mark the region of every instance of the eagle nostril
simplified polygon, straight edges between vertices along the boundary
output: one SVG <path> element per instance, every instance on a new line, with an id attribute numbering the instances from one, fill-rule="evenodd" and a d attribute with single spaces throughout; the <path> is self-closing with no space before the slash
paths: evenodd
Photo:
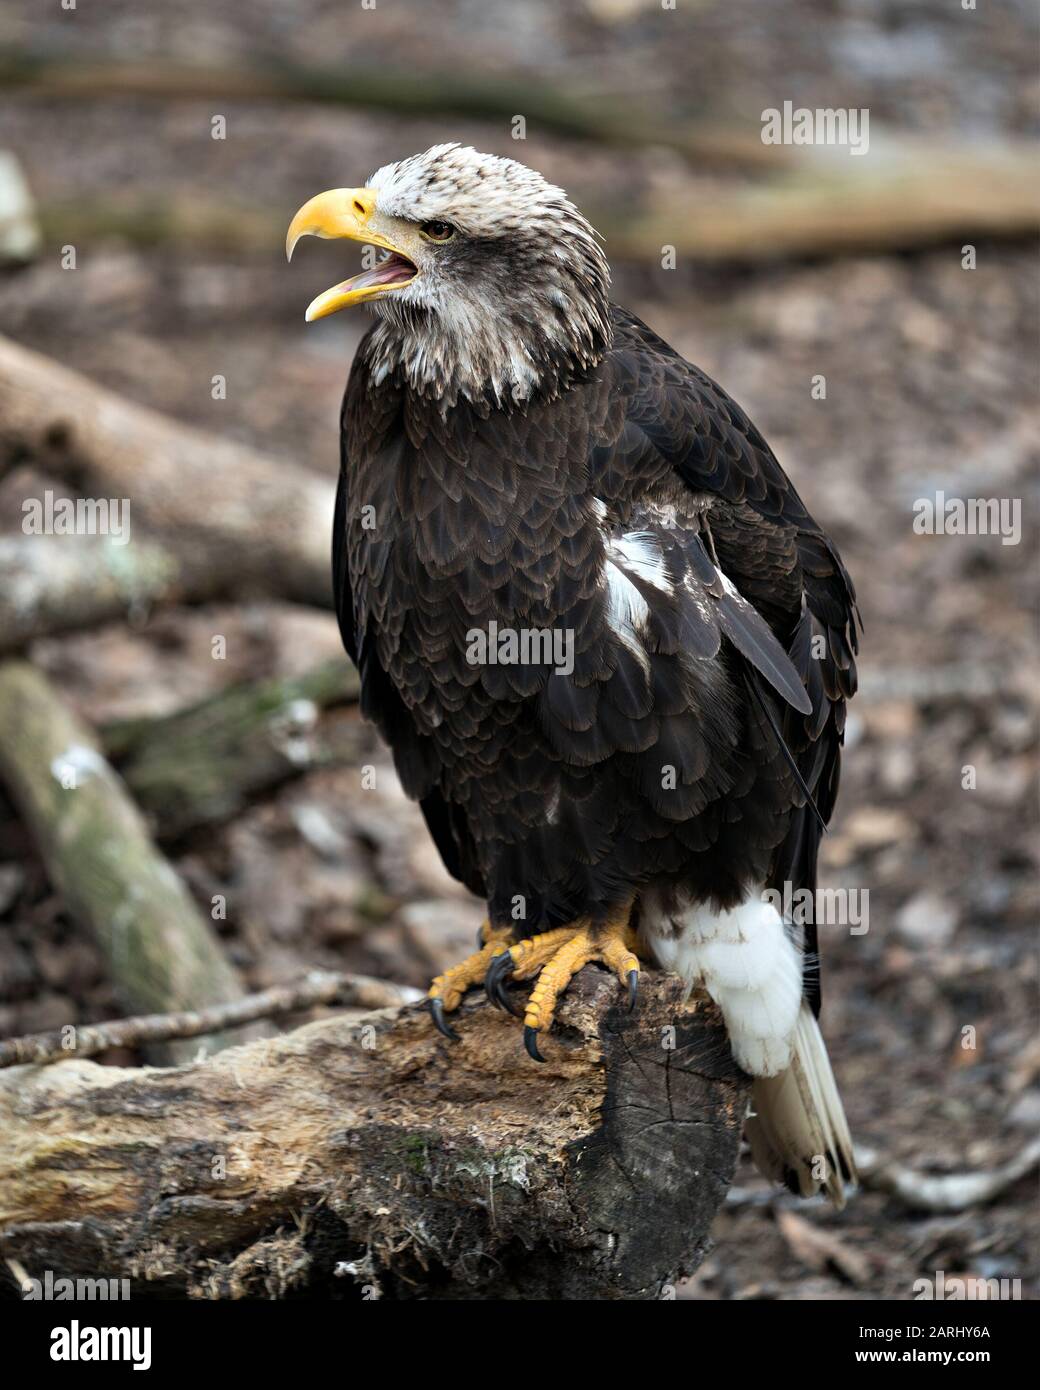
<path id="1" fill-rule="evenodd" d="M 353 208 L 356 215 L 360 218 L 364 218 L 367 213 L 367 209 L 363 201 L 359 198 L 355 198 L 353 204 Z"/>

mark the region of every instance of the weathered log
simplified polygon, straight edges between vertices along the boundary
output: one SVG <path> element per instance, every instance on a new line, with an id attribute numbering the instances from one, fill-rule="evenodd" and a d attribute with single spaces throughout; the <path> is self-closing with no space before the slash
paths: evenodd
<path id="1" fill-rule="evenodd" d="M 133 1016 L 65 1029 L 0 1039 L 0 1068 L 64 1060 L 73 1054 L 78 1058 L 92 1057 L 114 1048 L 139 1047 L 145 1044 L 200 1037 L 262 1019 L 269 1019 L 309 1009 L 320 1004 L 359 1008 L 366 1011 L 395 1006 L 421 998 L 421 992 L 406 985 L 396 985 L 370 977 L 337 972 L 313 971 L 301 981 L 273 987 L 229 1002 L 207 1006 L 188 1012 Z"/>
<path id="2" fill-rule="evenodd" d="M 158 838 L 171 838 L 203 825 L 230 819 L 247 805 L 250 799 L 307 770 L 356 760 L 367 736 L 364 727 L 355 719 L 319 724 L 318 711 L 357 697 L 359 686 L 357 672 L 344 657 L 298 677 L 237 684 L 192 707 L 159 719 L 139 719 L 110 724 L 100 730 L 101 743 L 141 807 L 152 817 Z"/>
<path id="3" fill-rule="evenodd" d="M 187 1010 L 240 997 L 243 992 L 239 976 L 227 960 L 213 928 L 197 908 L 177 874 L 153 844 L 143 820 L 123 784 L 103 757 L 93 735 L 61 700 L 43 675 L 29 664 L 13 660 L 0 665 L 0 779 L 32 832 L 51 880 L 72 916 L 95 936 L 125 1006 L 134 1013 Z M 196 1044 L 170 1044 L 170 1055 L 178 1059 L 196 1053 Z M 217 1048 L 231 1039 L 216 1034 L 207 1044 Z"/>
<path id="4" fill-rule="evenodd" d="M 203 574 L 186 583 L 182 564 L 169 548 L 144 538 L 122 546 L 109 536 L 0 535 L 0 654 L 19 650 L 37 637 L 90 628 L 113 620 L 142 617 L 156 604 L 208 596 L 203 587 Z"/>
<path id="5" fill-rule="evenodd" d="M 290 462 L 264 456 L 241 444 L 203 433 L 123 398 L 43 356 L 0 337 L 0 457 L 31 458 L 93 497 L 129 500 L 130 550 L 140 536 L 158 542 L 176 555 L 182 569 L 177 579 L 185 597 L 246 589 L 328 606 L 332 603 L 329 555 L 335 484 Z M 69 546 L 82 538 L 60 537 Z"/>
<path id="6" fill-rule="evenodd" d="M 1006 142 L 984 147 L 939 145 L 907 139 L 876 140 L 868 160 L 846 156 L 838 162 L 830 151 L 799 148 L 796 168 L 779 176 L 712 190 L 710 197 L 682 189 L 665 206 L 640 209 L 615 226 L 594 219 L 614 256 L 657 259 L 666 245 L 692 260 L 751 262 L 801 256 L 832 256 L 917 249 L 933 245 L 990 238 L 1032 239 L 1040 226 L 1040 193 L 1030 171 L 1036 169 L 1037 147 L 1031 142 Z"/>
<path id="7" fill-rule="evenodd" d="M 847 156 L 841 164 L 826 152 L 798 147 L 793 168 L 778 161 L 779 146 L 761 146 L 770 161 L 765 177 L 739 181 L 684 181 L 658 200 L 643 200 L 637 208 L 596 203 L 591 195 L 582 207 L 603 236 L 612 261 L 660 264 L 664 247 L 674 247 L 678 260 L 693 263 L 776 261 L 785 258 L 891 252 L 990 239 L 1022 240 L 1034 237 L 1040 222 L 1040 200 L 1032 174 L 1037 164 L 1037 148 L 1026 142 L 1008 142 L 981 149 L 900 141 L 870 152 L 870 162 Z M 269 251 L 284 235 L 284 213 L 261 206 L 197 196 L 142 194 L 131 189 L 116 196 L 43 206 L 40 215 L 49 240 L 83 242 L 114 236 L 145 246 L 171 245 L 198 253 L 200 246 L 219 253 Z"/>
<path id="8" fill-rule="evenodd" d="M 463 1006 L 457 1045 L 439 1038 L 421 1005 L 349 1019 L 338 1016 L 174 1070 L 122 1070 L 75 1060 L 0 1074 L 0 1255 L 35 1275 L 43 1269 L 131 1280 L 131 1296 L 414 1298 L 656 1298 L 697 1265 L 734 1170 L 750 1083 L 734 1065 L 718 1012 L 702 995 L 684 1004 L 682 983 L 656 971 L 645 973 L 638 1010 L 629 1013 L 613 976 L 590 965 L 572 983 L 539 1067 L 523 1055 L 517 1021 L 479 999 Z"/>
<path id="9" fill-rule="evenodd" d="M 657 146 L 674 150 L 702 167 L 753 168 L 785 161 L 788 151 L 766 150 L 753 123 L 735 124 L 694 118 L 664 120 L 630 92 L 590 94 L 569 93 L 561 84 L 511 80 L 504 74 L 485 75 L 456 68 L 444 73 L 379 68 L 372 65 L 316 67 L 286 61 L 247 65 L 181 63 L 151 59 L 147 63 L 38 50 L 0 49 L 0 81 L 9 90 L 16 88 L 53 100 L 127 96 L 163 100 L 220 100 L 296 101 L 391 110 L 396 119 L 406 114 L 482 118 L 508 124 L 521 112 L 531 127 L 578 139 L 625 147 Z"/>

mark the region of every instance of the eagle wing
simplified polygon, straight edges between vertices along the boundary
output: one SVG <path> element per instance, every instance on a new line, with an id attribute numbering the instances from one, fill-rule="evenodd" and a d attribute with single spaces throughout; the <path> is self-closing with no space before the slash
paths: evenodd
<path id="1" fill-rule="evenodd" d="M 705 500 L 704 525 L 720 569 L 739 593 L 763 616 L 789 656 L 812 707 L 798 710 L 789 699 L 777 705 L 759 669 L 749 667 L 746 680 L 792 758 L 802 785 L 804 804 L 794 812 L 788 833 L 774 859 L 769 888 L 815 891 L 819 840 L 835 806 L 847 700 L 855 693 L 858 612 L 853 584 L 832 542 L 811 516 L 765 440 L 736 401 L 704 373 L 687 362 L 632 315 L 615 310 L 615 345 L 611 355 L 612 389 L 623 408 L 624 424 L 609 451 L 611 467 L 617 468 L 619 451 L 635 476 L 665 460 L 690 493 Z M 817 1013 L 820 999 L 815 922 L 806 923 L 806 996 Z"/>

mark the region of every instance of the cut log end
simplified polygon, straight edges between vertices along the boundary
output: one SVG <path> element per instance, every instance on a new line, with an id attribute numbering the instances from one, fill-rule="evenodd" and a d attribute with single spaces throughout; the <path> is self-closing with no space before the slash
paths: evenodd
<path id="1" fill-rule="evenodd" d="M 130 1278 L 132 1296 L 517 1299 L 654 1298 L 697 1267 L 735 1168 L 749 1083 L 734 1064 L 719 1014 L 703 996 L 684 1003 L 681 983 L 654 971 L 644 976 L 638 1010 L 629 1014 L 610 975 L 591 965 L 572 983 L 539 1067 L 522 1053 L 519 1023 L 480 1000 L 466 1005 L 458 1019 L 461 1043 L 443 1041 L 418 1005 L 352 1019 L 340 1015 L 176 1069 L 122 1070 L 74 1060 L 40 1068 L 16 1068 L 0 1078 L 0 1182 L 9 1209 L 0 1213 L 0 1255 L 36 1277 L 44 1267 L 89 1277 Z"/>

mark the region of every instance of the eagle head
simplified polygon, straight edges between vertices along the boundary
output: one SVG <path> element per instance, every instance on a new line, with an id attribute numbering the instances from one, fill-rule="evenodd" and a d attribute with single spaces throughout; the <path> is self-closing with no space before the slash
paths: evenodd
<path id="1" fill-rule="evenodd" d="M 380 319 L 365 351 L 377 381 L 397 371 L 412 389 L 453 404 L 457 397 L 506 404 L 523 401 L 538 393 L 553 396 L 599 360 L 610 341 L 609 269 L 596 232 L 560 189 L 523 164 L 452 143 L 377 169 L 364 187 L 336 189 L 315 196 L 296 213 L 286 237 L 288 257 L 302 235 L 348 238 L 380 249 L 371 267 L 319 295 L 306 310 L 308 322 L 358 303 L 372 304 Z"/>

